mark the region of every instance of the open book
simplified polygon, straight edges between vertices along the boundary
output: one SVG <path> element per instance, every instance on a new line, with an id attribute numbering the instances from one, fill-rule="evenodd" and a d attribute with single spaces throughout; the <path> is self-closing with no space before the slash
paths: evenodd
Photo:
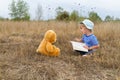
<path id="1" fill-rule="evenodd" d="M 82 51 L 87 52 L 88 52 L 88 49 L 87 49 L 82 46 L 85 46 L 85 43 L 77 42 L 73 41 L 69 41 L 72 43 L 73 49 L 74 50 Z"/>

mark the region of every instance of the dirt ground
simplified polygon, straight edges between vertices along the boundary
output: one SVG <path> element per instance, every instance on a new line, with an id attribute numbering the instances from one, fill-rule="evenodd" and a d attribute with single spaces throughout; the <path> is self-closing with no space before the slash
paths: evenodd
<path id="1" fill-rule="evenodd" d="M 69 42 L 60 40 L 55 44 L 61 48 L 61 55 L 58 57 L 51 57 L 42 55 L 35 52 L 43 35 L 40 36 L 36 34 L 37 35 L 18 34 L 11 34 L 7 36 L 5 36 L 0 38 L 0 80 L 120 80 L 119 76 L 120 76 L 119 66 L 115 66 L 107 67 L 98 61 L 96 60 L 102 55 L 97 54 L 89 57 L 82 57 L 77 53 L 73 51 L 72 50 L 71 45 Z M 61 43 L 65 44 L 61 46 L 60 45 Z M 99 52 L 101 50 L 98 50 L 98 54 Z M 66 50 L 65 47 L 68 47 Z"/>

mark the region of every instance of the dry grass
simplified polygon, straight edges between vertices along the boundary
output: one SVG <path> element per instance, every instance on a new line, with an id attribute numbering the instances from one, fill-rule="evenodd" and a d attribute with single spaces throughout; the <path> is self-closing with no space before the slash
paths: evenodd
<path id="1" fill-rule="evenodd" d="M 98 50 L 93 56 L 86 58 L 81 57 L 78 53 L 73 52 L 70 44 L 69 41 L 75 39 L 73 38 L 78 37 L 82 36 L 78 28 L 78 23 L 72 22 L 59 22 L 55 21 L 45 22 L 16 22 L 7 21 L 3 22 L 0 22 L 0 80 L 120 80 L 120 52 L 120 30 L 120 23 L 118 22 L 111 22 L 99 23 L 95 24 L 94 34 L 97 36 L 101 46 Z M 58 46 L 61 50 L 61 55 L 58 57 L 51 57 L 42 55 L 35 52 L 38 46 L 44 35 L 44 33 L 49 29 L 50 29 L 54 30 L 57 34 L 57 39 L 56 46 Z"/>

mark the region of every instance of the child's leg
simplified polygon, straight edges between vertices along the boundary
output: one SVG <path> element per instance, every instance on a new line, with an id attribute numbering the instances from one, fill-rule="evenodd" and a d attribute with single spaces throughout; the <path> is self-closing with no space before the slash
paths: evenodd
<path id="1" fill-rule="evenodd" d="M 80 53 L 80 55 L 84 55 L 88 52 L 86 52 L 75 50 L 75 51 Z"/>
<path id="2" fill-rule="evenodd" d="M 97 51 L 94 49 L 95 50 L 90 50 L 86 53 L 83 55 L 93 54 L 93 52 Z"/>
<path id="3" fill-rule="evenodd" d="M 95 48 L 94 50 L 90 50 L 87 52 L 75 50 L 75 51 L 80 53 L 80 55 L 83 55 L 81 56 L 86 55 L 87 55 L 91 54 L 96 51 Z"/>

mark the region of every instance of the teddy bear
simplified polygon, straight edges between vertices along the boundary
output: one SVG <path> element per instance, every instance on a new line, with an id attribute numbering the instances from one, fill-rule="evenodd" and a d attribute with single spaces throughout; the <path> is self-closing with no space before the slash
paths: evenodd
<path id="1" fill-rule="evenodd" d="M 59 56 L 60 54 L 60 49 L 54 45 L 52 44 L 56 42 L 56 37 L 57 37 L 56 33 L 52 30 L 48 30 L 45 34 L 43 39 L 40 44 L 37 50 L 35 51 L 38 53 L 39 53 L 49 56 Z"/>

